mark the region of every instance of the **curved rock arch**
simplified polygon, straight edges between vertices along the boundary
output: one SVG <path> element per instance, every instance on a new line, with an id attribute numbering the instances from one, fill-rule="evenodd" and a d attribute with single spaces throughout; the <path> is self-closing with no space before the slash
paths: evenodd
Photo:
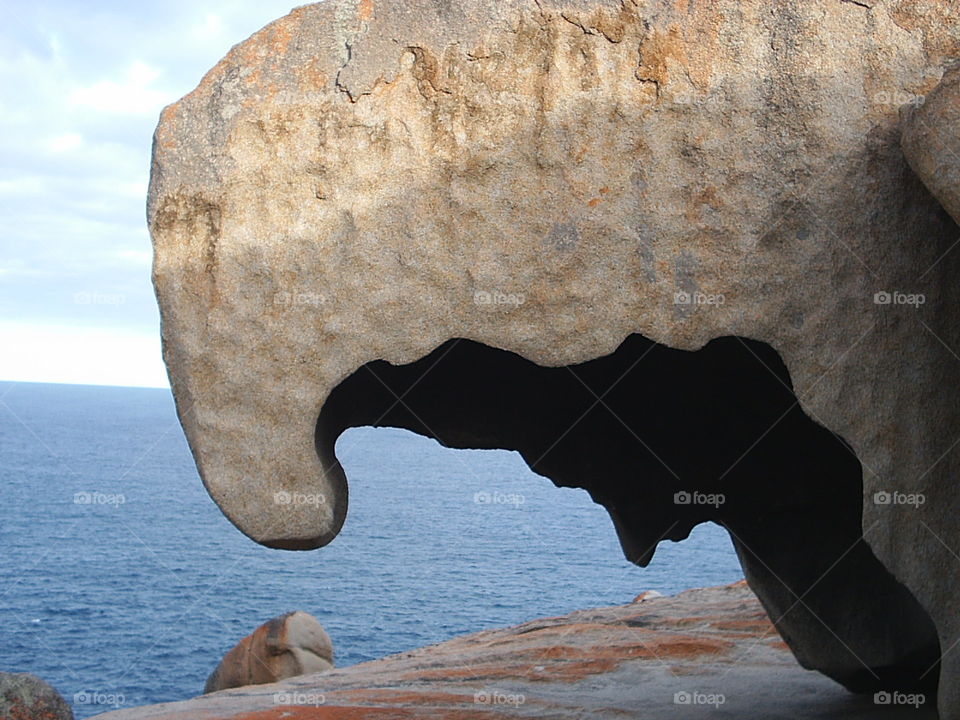
<path id="1" fill-rule="evenodd" d="M 728 530 L 750 584 L 803 666 L 821 671 L 855 691 L 935 689 L 940 648 L 933 623 L 908 590 L 882 566 L 861 536 L 862 494 L 861 466 L 847 443 L 803 414 L 782 361 L 769 345 L 734 337 L 717 338 L 695 353 L 675 350 L 632 334 L 611 355 L 574 365 L 545 368 L 512 353 L 464 339 L 450 339 L 419 360 L 401 366 L 375 360 L 354 371 L 329 394 L 317 422 L 317 452 L 325 467 L 339 466 L 334 449 L 337 438 L 346 428 L 366 425 L 400 427 L 437 440 L 446 447 L 517 450 L 531 469 L 561 486 L 583 488 L 610 513 L 627 560 L 646 567 L 661 540 L 682 540 L 701 522 L 714 521 Z"/>
<path id="2" fill-rule="evenodd" d="M 546 366 L 570 365 L 609 354 L 632 332 L 673 348 L 695 350 L 717 336 L 749 337 L 777 348 L 809 416 L 847 439 L 863 466 L 863 528 L 875 557 L 913 592 L 933 620 L 943 649 L 939 705 L 944 720 L 960 718 L 960 620 L 956 597 L 960 544 L 957 509 L 960 349 L 960 253 L 951 252 L 960 229 L 911 171 L 901 151 L 897 98 L 919 98 L 936 86 L 948 61 L 960 56 L 960 11 L 951 4 L 892 0 L 869 7 L 830 0 L 787 0 L 774 12 L 761 0 L 690 3 L 667 0 L 503 0 L 360 2 L 337 0 L 300 8 L 234 48 L 186 98 L 164 110 L 155 138 L 148 216 L 155 248 L 154 278 L 163 319 L 164 351 L 182 423 L 207 489 L 233 523 L 256 541 L 292 547 L 331 541 L 345 513 L 346 480 L 321 464 L 314 447 L 316 420 L 333 388 L 367 362 L 413 363 L 449 338 L 467 337 Z M 322 492 L 331 502 L 320 508 L 278 505 L 276 492 Z M 923 494 L 920 507 L 873 503 L 875 492 Z M 923 304 L 882 301 L 889 296 L 923 297 Z M 921 170 L 944 203 L 953 196 Z M 916 166 L 928 134 L 911 145 Z"/>

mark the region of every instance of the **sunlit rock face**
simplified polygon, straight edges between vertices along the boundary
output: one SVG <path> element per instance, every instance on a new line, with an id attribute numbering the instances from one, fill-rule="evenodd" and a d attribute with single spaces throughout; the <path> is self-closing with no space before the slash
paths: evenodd
<path id="1" fill-rule="evenodd" d="M 293 611 L 267 621 L 243 639 L 229 651 L 208 678 L 204 688 L 205 693 L 249 685 L 273 683 L 280 680 L 307 674 L 327 671 L 333 668 L 333 647 L 329 636 L 316 618 L 303 611 Z"/>
<path id="2" fill-rule="evenodd" d="M 791 657 L 751 591 L 742 582 L 730 586 L 690 590 L 671 597 L 656 597 L 627 605 L 578 610 L 566 616 L 534 619 L 514 627 L 493 629 L 456 637 L 446 642 L 331 671 L 267 685 L 253 685 L 190 700 L 122 709 L 99 716 L 96 720 L 306 720 L 338 718 L 361 720 L 511 720 L 540 717 L 552 720 L 668 720 L 725 717 L 765 720 L 836 718 L 844 720 L 936 720 L 935 711 L 917 693 L 887 693 L 890 707 L 877 707 L 872 697 L 853 696 L 820 674 L 803 671 Z"/>
<path id="3" fill-rule="evenodd" d="M 952 3 L 913 0 L 861 3 L 826 0 L 684 2 L 373 2 L 326 2 L 298 9 L 233 49 L 189 96 L 164 111 L 156 136 L 148 215 L 155 246 L 154 277 L 162 313 L 165 355 L 183 424 L 206 486 L 228 517 L 251 538 L 274 547 L 314 548 L 335 538 L 347 510 L 347 484 L 329 441 L 346 416 L 324 409 L 331 392 L 363 368 L 414 365 L 455 337 L 520 358 L 532 368 L 533 398 L 544 371 L 617 356 L 630 335 L 662 352 L 700 350 L 692 370 L 638 376 L 638 382 L 664 384 L 710 408 L 714 356 L 743 364 L 748 356 L 716 355 L 712 339 L 741 342 L 765 361 L 718 394 L 720 433 L 765 445 L 750 399 L 760 383 L 788 384 L 788 393 L 761 406 L 764 421 L 778 401 L 796 434 L 777 441 L 797 452 L 794 464 L 746 443 L 737 462 L 744 479 L 730 506 L 704 516 L 675 506 L 663 518 L 651 512 L 668 494 L 732 483 L 710 429 L 698 425 L 674 460 L 676 479 L 641 461 L 642 446 L 597 460 L 620 469 L 574 480 L 610 509 L 627 555 L 642 561 L 645 543 L 681 534 L 663 531 L 663 520 L 717 519 L 735 533 L 748 578 L 799 659 L 856 688 L 927 683 L 939 673 L 942 717 L 960 718 L 960 653 L 947 652 L 960 638 L 955 582 L 960 568 L 956 494 L 960 333 L 957 313 L 958 227 L 909 167 L 900 146 L 899 106 L 917 107 L 960 51 L 960 16 Z M 451 445 L 470 444 L 473 418 L 453 417 L 433 434 Z M 634 434 L 658 413 L 672 418 L 670 393 L 658 406 L 633 409 Z M 864 619 L 849 621 L 865 591 L 853 591 L 855 581 L 875 589 Z M 588 467 L 594 448 L 570 448 L 569 455 Z M 911 608 L 892 637 L 890 610 Z M 559 483 L 569 482 L 563 467 L 543 472 Z M 562 395 L 551 400 L 565 418 L 570 409 Z M 823 648 L 817 638 L 847 628 Z M 833 561 L 858 571 L 831 574 Z"/>

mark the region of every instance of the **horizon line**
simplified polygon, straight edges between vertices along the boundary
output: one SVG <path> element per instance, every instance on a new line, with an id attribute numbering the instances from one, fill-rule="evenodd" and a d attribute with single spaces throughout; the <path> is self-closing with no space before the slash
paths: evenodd
<path id="1" fill-rule="evenodd" d="M 8 379 L 0 378 L 0 385 L 7 384 L 30 384 L 61 385 L 81 387 L 124 388 L 133 389 L 150 389 L 171 390 L 169 383 L 166 385 L 136 385 L 114 384 L 91 382 L 58 381 L 54 380 L 34 380 Z"/>

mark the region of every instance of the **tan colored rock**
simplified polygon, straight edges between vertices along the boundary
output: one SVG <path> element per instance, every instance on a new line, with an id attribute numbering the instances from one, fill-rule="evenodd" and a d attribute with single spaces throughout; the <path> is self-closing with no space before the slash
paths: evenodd
<path id="1" fill-rule="evenodd" d="M 877 705 L 874 697 L 854 697 L 824 677 L 800 668 L 777 636 L 761 605 L 744 584 L 732 586 L 694 590 L 637 604 L 582 610 L 560 617 L 532 620 L 514 627 L 484 631 L 382 659 L 267 686 L 253 686 L 194 700 L 121 710 L 104 715 L 101 720 L 307 720 L 503 720 L 507 718 L 542 718 L 552 720 L 667 720 L 726 717 L 748 720 L 820 719 L 865 720 L 934 720 L 933 698 L 913 696 L 915 704 Z"/>
<path id="2" fill-rule="evenodd" d="M 154 277 L 163 319 L 164 350 L 181 418 L 206 487 L 229 518 L 248 536 L 273 547 L 312 548 L 332 541 L 347 514 L 347 484 L 332 445 L 358 395 L 344 395 L 335 414 L 326 401 L 348 376 L 376 361 L 412 364 L 451 338 L 467 338 L 550 368 L 609 356 L 632 334 L 671 348 L 694 351 L 723 336 L 749 338 L 771 349 L 806 416 L 849 442 L 864 475 L 852 501 L 843 487 L 843 529 L 824 547 L 816 512 L 829 512 L 831 485 L 815 474 L 797 496 L 805 519 L 767 548 L 764 533 L 738 541 L 749 579 L 800 659 L 841 679 L 858 661 L 846 656 L 831 670 L 832 642 L 850 646 L 868 675 L 902 663 L 918 676 L 931 651 L 920 610 L 898 627 L 895 610 L 916 599 L 935 624 L 943 656 L 939 702 L 944 720 L 960 718 L 960 652 L 960 611 L 956 599 L 960 530 L 956 521 L 960 423 L 959 253 L 950 251 L 959 231 L 909 169 L 899 145 L 898 105 L 937 86 L 947 61 L 960 55 L 960 19 L 956 3 L 916 0 L 858 3 L 835 0 L 733 1 L 467 0 L 463 2 L 340 0 L 300 8 L 234 48 L 193 93 L 165 110 L 157 131 L 148 213 L 155 249 Z M 627 554 L 640 562 L 664 532 L 633 517 L 643 503 L 620 504 L 596 493 L 612 513 Z M 819 580 L 849 536 L 850 513 L 869 546 L 856 544 L 857 572 Z M 771 514 L 737 513 L 735 492 L 729 505 L 708 518 L 663 506 L 662 520 L 722 520 L 729 528 Z M 480 426 L 458 427 L 446 417 L 441 440 L 462 447 L 494 442 Z M 651 497 L 698 488 L 685 476 L 651 481 Z M 759 465 L 753 481 L 775 489 L 780 475 Z M 749 415 L 734 402 L 724 425 L 734 427 Z M 822 469 L 800 449 L 793 470 Z M 884 569 L 892 573 L 878 593 L 871 583 Z M 783 617 L 809 603 L 814 610 L 802 618 Z M 924 502 L 882 502 L 903 496 Z"/>
<path id="3" fill-rule="evenodd" d="M 905 154 L 913 169 L 934 195 L 956 220 L 960 223 L 960 64 L 945 74 L 940 84 L 926 96 L 907 98 L 904 107 L 904 126 L 902 142 Z"/>
<path id="4" fill-rule="evenodd" d="M 301 675 L 326 671 L 333 668 L 333 650 L 330 638 L 319 622 L 311 615 L 302 611 L 295 611 L 272 619 L 241 640 L 234 648 L 229 651 L 208 679 L 204 689 L 204 694 L 241 686 L 264 684 Z"/>

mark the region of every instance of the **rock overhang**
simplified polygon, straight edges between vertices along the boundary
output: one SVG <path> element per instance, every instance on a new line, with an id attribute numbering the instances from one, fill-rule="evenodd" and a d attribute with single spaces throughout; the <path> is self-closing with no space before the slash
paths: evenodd
<path id="1" fill-rule="evenodd" d="M 235 48 L 191 95 L 165 111 L 157 132 L 148 212 L 156 250 L 154 276 L 163 317 L 165 354 L 184 427 L 208 491 L 237 526 L 258 541 L 301 548 L 330 542 L 346 515 L 346 481 L 338 464 L 322 463 L 314 450 L 315 424 L 329 395 L 347 376 L 372 362 L 414 363 L 451 338 L 464 337 L 555 368 L 609 355 L 633 332 L 670 347 L 695 351 L 716 337 L 734 335 L 767 343 L 783 358 L 805 413 L 849 441 L 865 468 L 863 525 L 882 563 L 909 587 L 938 623 L 942 643 L 960 631 L 951 617 L 953 572 L 930 579 L 928 567 L 949 567 L 957 533 L 943 509 L 954 507 L 949 428 L 958 428 L 953 357 L 954 260 L 948 252 L 957 229 L 910 170 L 899 148 L 898 106 L 930 91 L 959 46 L 956 11 L 946 3 L 890 2 L 867 8 L 844 2 L 721 3 L 648 2 L 372 3 L 367 0 L 303 6 Z M 876 491 L 924 492 L 931 500 L 923 509 L 871 503 Z M 290 491 L 321 496 L 328 502 L 295 506 L 275 501 Z M 883 294 L 924 297 L 923 305 L 876 302 Z"/>

